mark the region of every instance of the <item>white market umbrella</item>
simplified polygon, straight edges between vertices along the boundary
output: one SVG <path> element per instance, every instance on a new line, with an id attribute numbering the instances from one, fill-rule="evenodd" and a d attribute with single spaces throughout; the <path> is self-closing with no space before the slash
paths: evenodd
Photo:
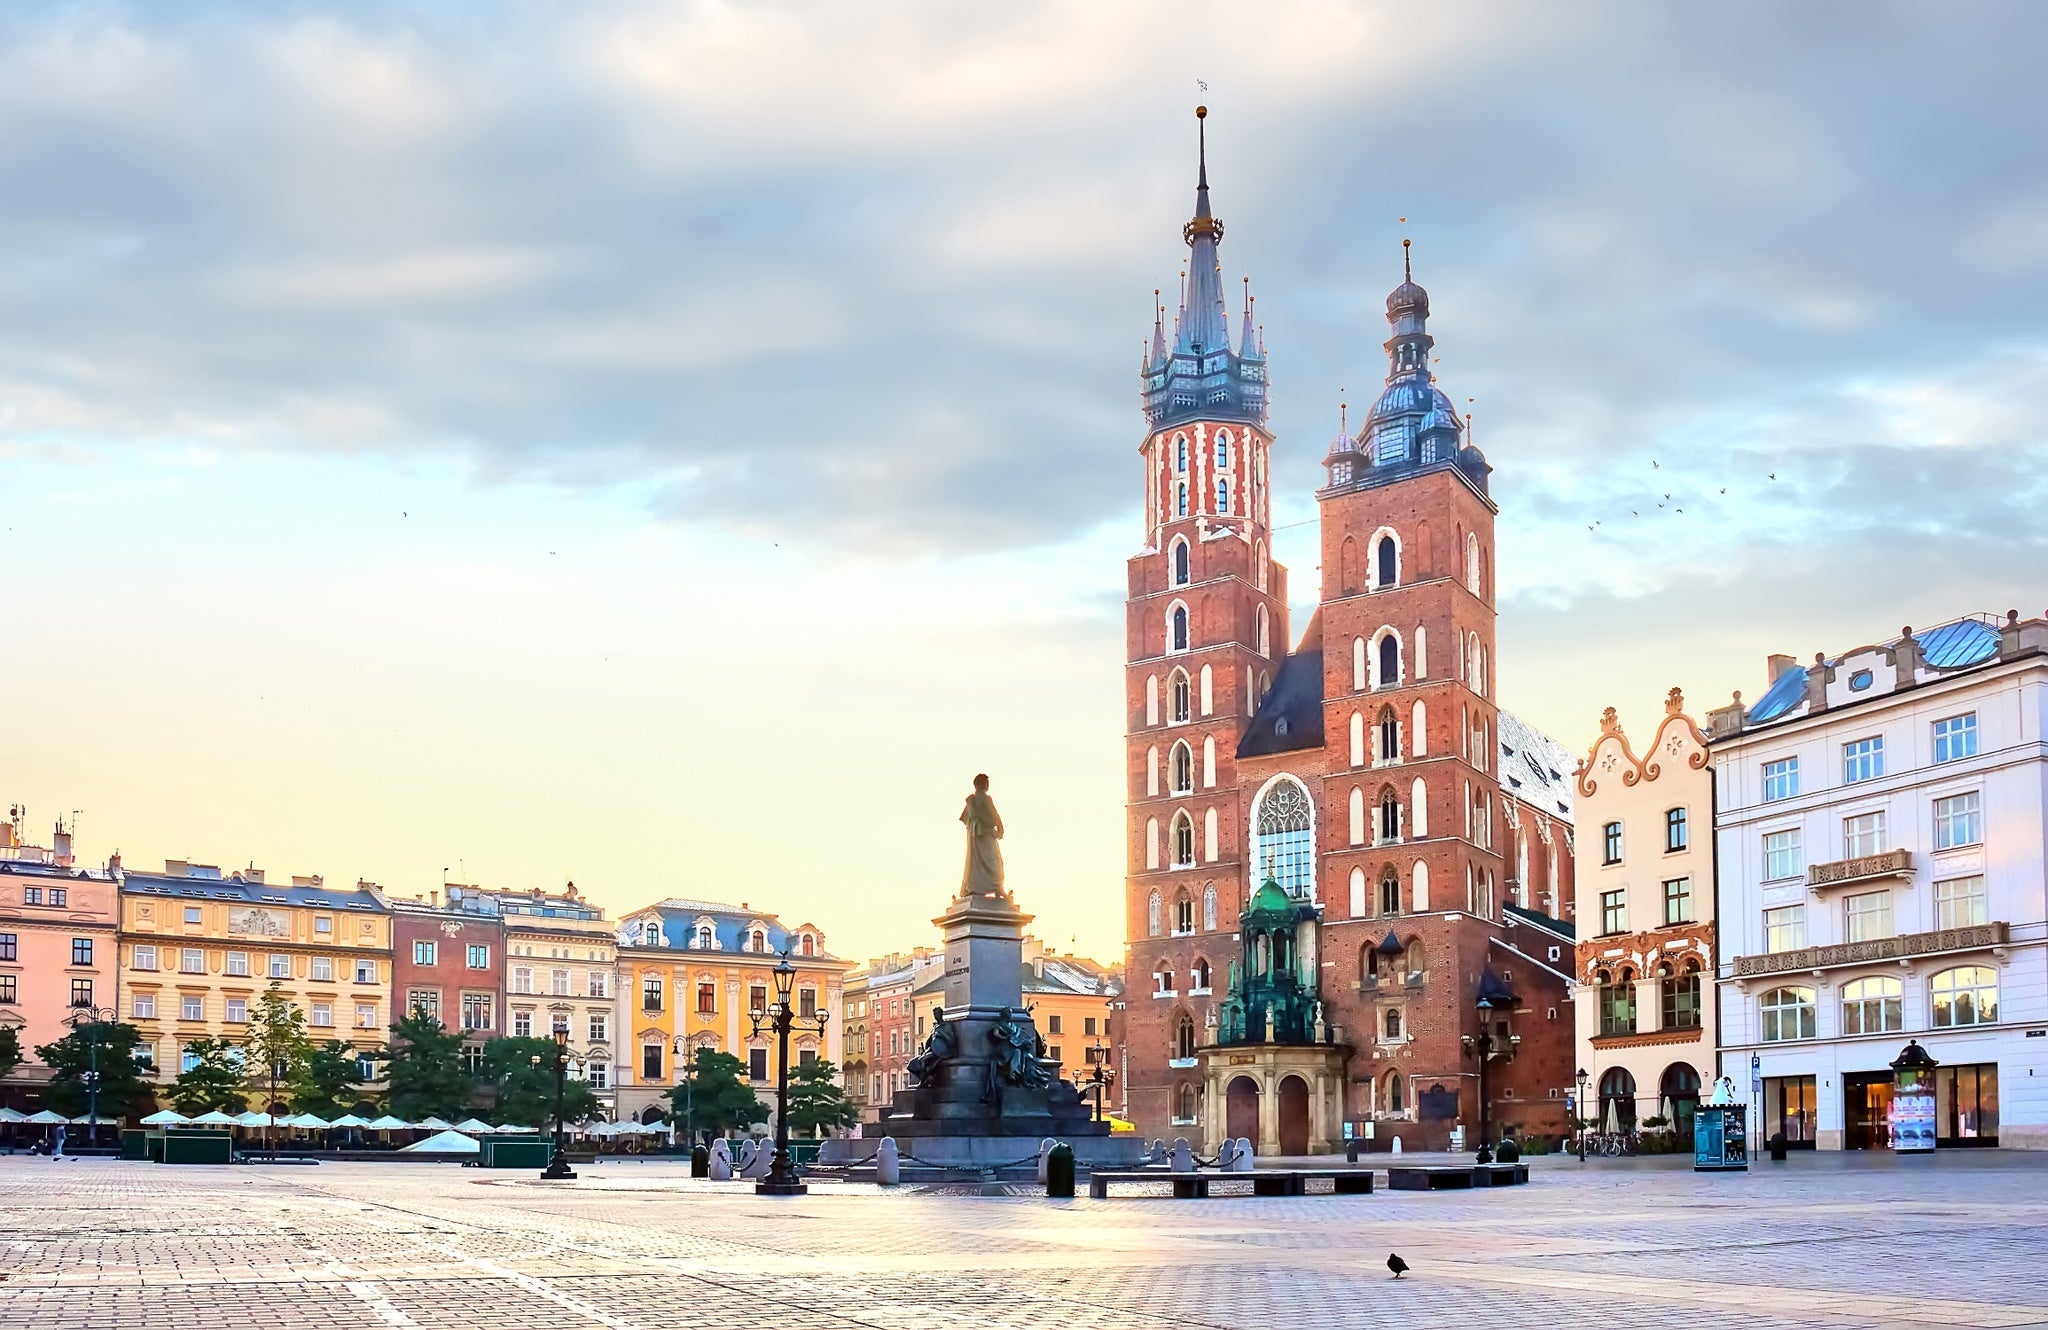
<path id="1" fill-rule="evenodd" d="M 235 1121 L 236 1125 L 247 1128 L 258 1128 L 277 1125 L 281 1121 L 263 1112 L 249 1111 L 236 1116 Z"/>
<path id="2" fill-rule="evenodd" d="M 25 1117 L 22 1121 L 27 1124 L 36 1125 L 65 1125 L 69 1120 L 47 1109 Z"/>
<path id="3" fill-rule="evenodd" d="M 309 1112 L 282 1120 L 284 1125 L 304 1129 L 324 1129 L 331 1125 L 325 1120 Z"/>
<path id="4" fill-rule="evenodd" d="M 163 1109 L 141 1118 L 141 1124 L 145 1126 L 159 1126 L 182 1125 L 191 1121 L 186 1116 L 170 1109 Z"/>
<path id="5" fill-rule="evenodd" d="M 1609 1100 L 1605 1120 L 1602 1130 L 1609 1134 L 1618 1134 L 1620 1130 L 1620 1123 L 1618 1109 L 1618 1100 Z"/>
<path id="6" fill-rule="evenodd" d="M 218 1110 L 213 1110 L 188 1120 L 194 1125 L 210 1125 L 233 1126 L 239 1125 L 239 1120 L 235 1117 Z"/>
<path id="7" fill-rule="evenodd" d="M 489 1134 L 497 1130 L 489 1124 L 475 1117 L 471 1117 L 455 1125 L 452 1129 L 458 1132 L 481 1134 Z"/>
<path id="8" fill-rule="evenodd" d="M 586 1124 L 579 1129 L 584 1136 L 604 1138 L 618 1134 L 619 1129 L 613 1124 L 602 1121 L 597 1121 Z"/>
<path id="9" fill-rule="evenodd" d="M 18 1111 L 10 1108 L 0 1107 L 0 1123 L 18 1123 L 26 1121 L 26 1116 Z"/>
<path id="10" fill-rule="evenodd" d="M 401 1148 L 400 1153 L 445 1154 L 474 1154 L 479 1152 L 480 1146 L 473 1138 L 451 1129 L 442 1131 L 432 1136 Z"/>
<path id="11" fill-rule="evenodd" d="M 350 1127 L 359 1128 L 367 1127 L 369 1124 L 363 1119 L 354 1114 L 350 1113 L 333 1120 L 327 1126 L 334 1128 L 346 1128 Z"/>
<path id="12" fill-rule="evenodd" d="M 411 1128 L 412 1124 L 396 1116 L 387 1114 L 364 1124 L 366 1129 L 382 1131 L 401 1130 L 407 1130 Z"/>
<path id="13" fill-rule="evenodd" d="M 417 1128 L 438 1132 L 443 1132 L 455 1129 L 452 1124 L 447 1122 L 436 1116 L 429 1116 L 414 1124 Z"/>
<path id="14" fill-rule="evenodd" d="M 495 1132 L 503 1134 L 517 1134 L 538 1132 L 538 1128 L 524 1125 L 512 1124 L 501 1124 L 491 1129 Z"/>

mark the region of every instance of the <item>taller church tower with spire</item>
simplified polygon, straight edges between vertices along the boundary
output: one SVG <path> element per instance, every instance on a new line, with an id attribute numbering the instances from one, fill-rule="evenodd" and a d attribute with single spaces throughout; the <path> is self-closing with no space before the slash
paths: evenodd
<path id="1" fill-rule="evenodd" d="M 1198 108 L 1198 178 L 1193 215 L 1181 230 L 1189 258 L 1170 335 L 1161 309 L 1141 369 L 1146 433 L 1140 446 L 1145 494 L 1143 545 L 1128 562 L 1127 630 L 1128 966 L 1130 993 L 1124 1038 L 1172 1055 L 1131 1060 L 1124 1070 L 1125 1103 L 1151 1123 L 1178 1119 L 1193 1103 L 1173 1103 L 1168 1063 L 1188 1063 L 1225 985 L 1203 948 L 1203 933 L 1233 927 L 1244 902 L 1236 755 L 1246 725 L 1271 684 L 1288 637 L 1287 571 L 1272 559 L 1266 363 L 1247 292 L 1234 348 L 1219 253 L 1225 227 L 1212 210 L 1206 167 L 1206 108 Z M 1152 1000 L 1161 975 L 1188 1006 Z"/>
<path id="2" fill-rule="evenodd" d="M 1320 595 L 1298 640 L 1289 631 L 1287 571 L 1273 559 L 1266 355 L 1246 291 L 1241 332 L 1232 339 L 1206 171 L 1204 110 L 1194 215 L 1182 230 L 1190 257 L 1170 335 L 1161 309 L 1143 363 L 1145 540 L 1127 567 L 1127 961 L 1121 1105 L 1146 1136 L 1187 1136 L 1208 1154 L 1226 1137 L 1248 1136 L 1263 1154 L 1336 1149 L 1346 1133 L 1441 1150 L 1453 1132 L 1562 1131 L 1574 1044 L 1567 1003 L 1571 856 L 1570 752 L 1499 708 L 1495 696 L 1494 504 L 1489 465 L 1433 376 L 1429 297 L 1408 269 L 1386 301 L 1386 383 L 1356 432 L 1343 431 L 1320 460 Z M 1296 939 L 1253 956 L 1238 933 L 1253 896 Z M 1264 998 L 1232 994 L 1232 965 L 1257 962 Z"/>

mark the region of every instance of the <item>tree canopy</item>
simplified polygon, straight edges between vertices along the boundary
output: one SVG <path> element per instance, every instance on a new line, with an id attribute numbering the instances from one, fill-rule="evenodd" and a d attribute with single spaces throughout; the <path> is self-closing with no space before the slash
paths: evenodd
<path id="1" fill-rule="evenodd" d="M 311 1113 L 329 1120 L 365 1105 L 358 1051 L 344 1040 L 331 1039 L 313 1049 L 301 1073 L 291 1086 L 290 1108 L 296 1113 Z"/>
<path id="2" fill-rule="evenodd" d="M 44 1094 L 46 1104 L 54 1111 L 73 1117 L 87 1112 L 92 1100 L 86 1074 L 96 1067 L 99 1078 L 97 1108 L 103 1119 L 122 1119 L 147 1101 L 149 1089 L 134 1058 L 143 1038 L 135 1026 L 118 1022 L 86 1023 L 56 1041 L 36 1047 L 35 1054 L 54 1074 Z"/>
<path id="3" fill-rule="evenodd" d="M 792 1069 L 787 1101 L 790 1131 L 816 1136 L 825 1128 L 850 1126 L 858 1121 L 858 1113 L 848 1103 L 841 1088 L 837 1083 L 838 1069 L 833 1063 L 822 1058 L 800 1063 Z"/>
<path id="4" fill-rule="evenodd" d="M 192 1065 L 182 1070 L 169 1089 L 167 1097 L 179 1112 L 192 1116 L 215 1110 L 237 1113 L 247 1110 L 244 1056 L 240 1047 L 226 1039 L 205 1037 L 187 1042 L 184 1052 L 193 1059 Z"/>
<path id="5" fill-rule="evenodd" d="M 274 1111 L 281 1103 L 280 1094 L 303 1076 L 315 1049 L 306 1028 L 306 1017 L 273 981 L 251 1012 L 244 1046 L 248 1074 L 253 1085 L 263 1091 L 263 1111 Z"/>
<path id="6" fill-rule="evenodd" d="M 468 1115 L 474 1098 L 471 1080 L 464 1070 L 462 1060 L 463 1036 L 445 1029 L 436 1018 L 416 1010 L 391 1025 L 392 1038 L 385 1058 L 390 1112 L 411 1121 L 435 1115 L 451 1121 Z"/>
<path id="7" fill-rule="evenodd" d="M 697 1131 L 720 1135 L 767 1120 L 768 1110 L 745 1079 L 746 1065 L 736 1056 L 700 1046 L 695 1051 L 683 1083 L 671 1089 L 666 1096 L 671 1106 L 671 1121 Z"/>
<path id="8" fill-rule="evenodd" d="M 493 1098 L 493 1114 L 495 1121 L 543 1127 L 552 1125 L 555 1113 L 555 1059 L 558 1047 L 552 1039 L 505 1037 L 489 1040 L 483 1048 L 484 1070 Z M 562 1114 L 565 1121 L 583 1120 L 597 1114 L 601 1106 L 586 1081 L 569 1076 L 563 1083 Z"/>

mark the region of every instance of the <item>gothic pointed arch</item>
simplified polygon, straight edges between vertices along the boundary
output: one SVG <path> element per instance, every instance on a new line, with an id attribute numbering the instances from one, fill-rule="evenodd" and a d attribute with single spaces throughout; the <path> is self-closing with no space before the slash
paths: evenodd
<path id="1" fill-rule="evenodd" d="M 1316 897 L 1315 806 L 1308 789 L 1294 776 L 1282 772 L 1266 780 L 1252 799 L 1249 831 L 1252 881 L 1262 881 L 1269 874 L 1288 895 L 1313 901 Z"/>

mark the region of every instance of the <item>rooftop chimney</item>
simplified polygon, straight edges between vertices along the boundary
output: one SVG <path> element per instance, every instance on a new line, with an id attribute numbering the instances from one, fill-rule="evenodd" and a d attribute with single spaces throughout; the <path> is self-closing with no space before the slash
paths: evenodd
<path id="1" fill-rule="evenodd" d="M 73 863 L 73 836 L 60 819 L 56 824 L 53 836 L 53 858 L 56 865 L 62 867 L 70 867 Z"/>
<path id="2" fill-rule="evenodd" d="M 1767 657 L 1767 667 L 1769 681 L 1774 683 L 1784 673 L 1795 666 L 1796 662 L 1793 656 L 1786 654 L 1773 654 Z"/>

